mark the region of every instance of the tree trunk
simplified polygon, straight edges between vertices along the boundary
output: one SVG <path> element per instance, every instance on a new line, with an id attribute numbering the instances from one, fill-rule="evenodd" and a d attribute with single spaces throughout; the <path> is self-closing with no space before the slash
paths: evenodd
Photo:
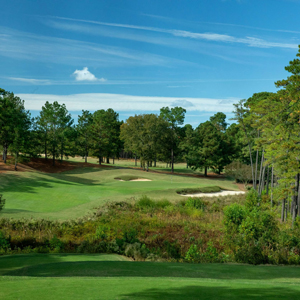
<path id="1" fill-rule="evenodd" d="M 207 177 L 207 169 L 208 169 L 205 165 L 205 171 L 204 176 Z"/>
<path id="2" fill-rule="evenodd" d="M 102 159 L 101 153 L 101 149 L 99 147 L 99 165 L 101 165 Z"/>
<path id="3" fill-rule="evenodd" d="M 109 156 L 107 156 L 106 161 L 107 164 L 111 163 L 109 161 Z"/>
<path id="4" fill-rule="evenodd" d="M 266 190 L 266 194 L 269 195 L 269 172 L 270 174 L 269 165 L 267 168 L 267 183 Z"/>
<path id="5" fill-rule="evenodd" d="M 137 157 L 135 153 L 135 166 L 137 166 Z"/>
<path id="6" fill-rule="evenodd" d="M 18 156 L 18 152 L 16 152 L 15 155 L 15 168 L 14 168 L 16 172 L 17 170 Z"/>
<path id="7" fill-rule="evenodd" d="M 171 153 L 171 172 L 174 173 L 174 153 L 173 148 L 172 146 Z"/>
<path id="8" fill-rule="evenodd" d="M 149 169 L 149 161 L 147 161 L 147 168 L 146 170 L 148 173 Z"/>
<path id="9" fill-rule="evenodd" d="M 156 157 L 155 155 L 154 163 L 154 167 L 156 167 Z"/>
<path id="10" fill-rule="evenodd" d="M 273 207 L 273 194 L 274 180 L 274 168 L 272 164 L 272 168 L 271 181 L 271 207 Z"/>
<path id="11" fill-rule="evenodd" d="M 7 147 L 8 149 L 7 144 L 4 144 L 3 155 L 3 160 L 6 165 L 7 159 Z"/>
<path id="12" fill-rule="evenodd" d="M 253 183 L 253 187 L 256 191 L 257 187 L 257 179 L 258 163 L 258 152 L 259 154 L 258 148 L 256 152 L 256 156 L 255 171 L 255 178 Z"/>
<path id="13" fill-rule="evenodd" d="M 87 163 L 87 155 L 88 157 L 87 148 L 87 141 L 85 141 L 85 163 Z"/>
<path id="14" fill-rule="evenodd" d="M 281 222 L 284 222 L 285 218 L 285 205 L 286 199 L 283 199 L 282 202 L 281 218 Z"/>
<path id="15" fill-rule="evenodd" d="M 45 150 L 45 159 L 48 160 L 47 153 L 47 138 L 45 138 L 45 146 L 44 144 Z"/>
<path id="16" fill-rule="evenodd" d="M 53 158 L 52 165 L 55 166 L 55 146 L 53 146 Z"/>
<path id="17" fill-rule="evenodd" d="M 113 164 L 115 164 L 115 156 L 113 156 Z"/>
<path id="18" fill-rule="evenodd" d="M 262 152 L 261 163 L 260 170 L 259 179 L 258 188 L 258 192 L 259 196 L 261 195 L 261 191 L 260 190 L 261 184 L 262 172 L 263 168 L 264 154 L 264 149 Z"/>

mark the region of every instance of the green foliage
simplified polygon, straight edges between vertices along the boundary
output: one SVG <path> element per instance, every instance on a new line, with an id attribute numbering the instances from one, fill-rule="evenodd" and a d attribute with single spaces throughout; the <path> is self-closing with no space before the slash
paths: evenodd
<path id="1" fill-rule="evenodd" d="M 0 194 L 0 213 L 1 211 L 4 207 L 5 203 L 6 200 L 4 199 L 2 194 Z"/>
<path id="2" fill-rule="evenodd" d="M 234 203 L 233 205 L 229 206 L 224 209 L 224 223 L 226 231 L 226 240 L 229 246 L 233 251 L 237 262 L 241 262 L 253 264 L 267 263 L 269 262 L 266 252 L 265 254 L 266 249 L 270 249 L 275 247 L 275 242 L 278 237 L 278 225 L 273 215 L 267 211 L 252 206 L 248 209 L 245 207 Z"/>
<path id="3" fill-rule="evenodd" d="M 10 238 L 6 238 L 3 232 L 1 230 L 0 232 L 0 254 L 2 250 L 3 252 L 4 250 L 4 252 L 8 250 L 10 247 Z"/>
<path id="4" fill-rule="evenodd" d="M 188 194 L 205 193 L 211 193 L 220 192 L 221 190 L 221 188 L 217 186 L 211 186 L 207 187 L 195 188 L 191 188 L 177 189 L 176 192 L 178 194 L 184 195 Z"/>
<path id="5" fill-rule="evenodd" d="M 64 248 L 64 244 L 55 234 L 51 240 L 50 238 L 49 245 L 51 250 L 54 250 L 58 252 L 62 252 Z"/>
<path id="6" fill-rule="evenodd" d="M 247 213 L 245 207 L 239 204 L 235 203 L 236 204 L 233 204 L 224 208 L 224 224 L 227 231 L 230 231 L 238 228 L 242 223 L 245 218 Z"/>
<path id="7" fill-rule="evenodd" d="M 245 206 L 250 210 L 254 209 L 258 207 L 260 203 L 260 198 L 257 191 L 253 188 L 248 191 L 246 195 L 246 199 Z"/>
<path id="8" fill-rule="evenodd" d="M 189 208 L 193 208 L 201 210 L 205 210 L 206 206 L 206 205 L 203 200 L 199 198 L 189 197 L 185 204 L 185 206 Z"/>
<path id="9" fill-rule="evenodd" d="M 144 195 L 135 203 L 136 207 L 141 208 L 164 208 L 172 204 L 170 202 L 166 199 L 159 200 L 155 201 L 149 198 L 148 196 Z"/>

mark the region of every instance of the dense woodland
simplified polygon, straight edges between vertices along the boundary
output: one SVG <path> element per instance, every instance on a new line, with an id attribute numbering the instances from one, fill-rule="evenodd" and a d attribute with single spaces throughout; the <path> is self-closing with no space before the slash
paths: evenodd
<path id="1" fill-rule="evenodd" d="M 98 157 L 100 164 L 106 160 L 108 164 L 126 150 L 146 170 L 160 161 L 169 164 L 173 173 L 175 162 L 186 162 L 188 168 L 202 169 L 207 176 L 207 169 L 212 169 L 217 173 L 225 172 L 240 182 L 253 185 L 245 203 L 226 206 L 222 218 L 226 233 L 222 238 L 226 243 L 226 247 L 209 244 L 209 239 L 206 240 L 203 254 L 210 246 L 219 258 L 223 250 L 230 249 L 235 256 L 235 261 L 255 263 L 269 262 L 286 263 L 292 258 L 292 263 L 299 263 L 300 240 L 297 236 L 300 226 L 298 217 L 300 213 L 300 156 L 300 47 L 297 56 L 285 69 L 290 73 L 289 78 L 275 82 L 278 89 L 277 93 L 260 92 L 234 105 L 235 123 L 228 126 L 225 113 L 220 112 L 195 128 L 188 124 L 183 127 L 186 110 L 181 107 L 162 107 L 159 115 L 147 114 L 131 116 L 125 122 L 119 121 L 118 113 L 111 109 L 97 111 L 93 113 L 83 110 L 76 125 L 64 104 L 46 102 L 37 118 L 31 118 L 29 113 L 25 108 L 25 103 L 11 92 L 0 89 L 0 142 L 3 149 L 3 160 L 7 163 L 7 153 L 13 154 L 16 170 L 19 159 L 44 155 L 45 159 L 52 159 L 53 165 L 68 156 L 81 155 L 87 163 L 88 156 Z M 190 248 L 181 253 L 186 246 L 181 245 L 179 257 L 202 257 L 198 246 L 189 241 Z M 291 218 L 291 231 L 279 231 L 277 221 L 279 204 L 282 223 Z M 210 204 L 199 202 L 191 204 L 196 209 L 202 209 L 207 206 L 214 211 Z M 144 206 L 149 208 L 147 203 L 153 203 L 148 199 Z M 181 210 L 180 205 L 175 209 Z"/>

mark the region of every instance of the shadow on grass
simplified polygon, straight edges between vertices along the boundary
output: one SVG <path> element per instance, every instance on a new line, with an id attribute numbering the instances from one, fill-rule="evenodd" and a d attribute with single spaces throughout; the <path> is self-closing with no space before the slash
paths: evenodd
<path id="1" fill-rule="evenodd" d="M 243 286 L 237 284 L 233 287 L 217 286 L 217 284 L 204 284 L 203 285 L 193 285 L 176 288 L 158 289 L 150 289 L 140 292 L 128 294 L 123 294 L 120 299 L 143 300 L 150 300 L 154 299 L 167 300 L 176 300 L 183 299 L 187 300 L 191 299 L 196 300 L 200 299 L 203 300 L 210 299 L 208 300 L 227 299 L 233 300 L 250 299 L 254 300 L 261 299 L 268 300 L 281 299 L 299 299 L 299 289 L 293 289 L 288 286 L 284 287 L 272 287 L 268 286 L 268 288 L 261 287 L 259 288 L 255 287 L 251 288 Z"/>
<path id="2" fill-rule="evenodd" d="M 285 278 L 294 278 L 298 279 L 300 276 L 300 268 L 296 267 L 260 266 L 223 264 L 190 264 L 168 263 L 134 262 L 98 261 L 88 261 L 64 262 L 48 255 L 44 257 L 40 256 L 42 259 L 40 264 L 24 266 L 22 260 L 17 270 L 18 261 L 12 270 L 6 269 L 3 275 L 12 276 L 56 277 L 113 277 L 154 277 L 191 278 L 198 279 L 202 278 L 217 279 L 232 281 L 240 279 L 253 280 L 265 280 Z"/>
<path id="3" fill-rule="evenodd" d="M 7 192 L 30 193 L 37 193 L 37 189 L 46 188 L 53 188 L 57 185 L 75 186 L 76 185 L 90 185 L 88 186 L 96 185 L 100 186 L 101 185 L 98 180 L 79 177 L 80 176 L 71 176 L 63 173 L 57 174 L 53 174 L 47 173 L 49 174 L 43 174 L 43 176 L 25 177 L 21 176 L 17 176 L 13 174 L 5 174 L 5 182 L 2 182 L 0 188 L 0 192 Z M 97 169 L 98 172 L 102 169 Z M 82 174 L 81 172 L 77 174 Z"/>

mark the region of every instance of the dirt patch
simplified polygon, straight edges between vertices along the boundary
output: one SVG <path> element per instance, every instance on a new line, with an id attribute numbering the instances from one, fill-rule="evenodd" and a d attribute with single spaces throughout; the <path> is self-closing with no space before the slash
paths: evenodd
<path id="1" fill-rule="evenodd" d="M 34 170 L 46 173 L 59 173 L 75 169 L 76 168 L 84 167 L 105 168 L 115 168 L 112 166 L 103 165 L 99 165 L 88 163 L 74 162 L 55 160 L 55 166 L 53 166 L 53 162 L 51 158 L 47 160 L 43 158 L 32 158 L 30 162 L 27 162 L 23 164 L 18 164 L 17 171 L 34 171 Z M 8 171 L 14 171 L 14 164 L 4 164 L 3 160 L 0 160 L 0 173 Z"/>
<path id="2" fill-rule="evenodd" d="M 10 163 L 5 164 L 3 160 L 1 158 L 0 163 L 0 173 L 4 173 L 8 171 L 15 171 L 15 167 L 14 164 Z M 34 171 L 35 170 L 26 165 L 22 164 L 18 164 L 17 169 L 17 171 L 23 172 L 26 171 L 26 172 L 30 171 Z"/>
<path id="3" fill-rule="evenodd" d="M 245 192 L 243 191 L 220 191 L 222 192 L 207 193 L 203 193 L 189 194 L 183 195 L 181 196 L 194 197 L 208 197 L 223 196 L 232 195 L 245 194 Z"/>

